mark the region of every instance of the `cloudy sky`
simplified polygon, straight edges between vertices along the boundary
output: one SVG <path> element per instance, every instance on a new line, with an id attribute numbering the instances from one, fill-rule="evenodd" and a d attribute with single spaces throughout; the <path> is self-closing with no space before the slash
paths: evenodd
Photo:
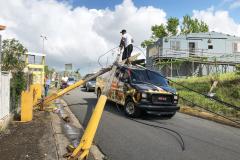
<path id="1" fill-rule="evenodd" d="M 7 29 L 1 33 L 4 39 L 9 38 L 15 38 L 21 41 L 27 47 L 29 51 L 36 52 L 42 52 L 42 41 L 39 35 L 47 35 L 47 40 L 45 43 L 45 49 L 47 56 L 47 61 L 48 65 L 57 69 L 63 69 L 65 63 L 73 63 L 75 69 L 79 68 L 83 74 L 96 70 L 98 66 L 97 60 L 99 56 L 114 47 L 118 45 L 120 37 L 119 31 L 124 28 L 131 33 L 134 38 L 136 46 L 140 46 L 140 43 L 151 35 L 150 29 L 152 25 L 157 24 L 165 23 L 167 18 L 172 16 L 180 18 L 187 14 L 204 21 L 209 25 L 211 30 L 240 36 L 240 0 L 148 0 L 59 0 L 0 0 L 0 24 L 6 25 Z M 109 61 L 113 58 L 111 53 L 103 60 L 104 65 L 108 56 Z"/>

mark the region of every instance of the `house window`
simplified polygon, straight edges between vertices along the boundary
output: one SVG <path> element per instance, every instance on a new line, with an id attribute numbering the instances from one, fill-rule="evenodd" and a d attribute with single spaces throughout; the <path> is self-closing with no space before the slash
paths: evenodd
<path id="1" fill-rule="evenodd" d="M 208 49 L 213 49 L 213 45 L 208 45 Z"/>
<path id="2" fill-rule="evenodd" d="M 234 44 L 233 42 L 233 52 L 235 53 L 239 53 L 240 51 L 240 42 L 237 43 L 236 41 Z"/>
<path id="3" fill-rule="evenodd" d="M 180 50 L 180 41 L 171 41 L 170 45 L 172 50 Z"/>

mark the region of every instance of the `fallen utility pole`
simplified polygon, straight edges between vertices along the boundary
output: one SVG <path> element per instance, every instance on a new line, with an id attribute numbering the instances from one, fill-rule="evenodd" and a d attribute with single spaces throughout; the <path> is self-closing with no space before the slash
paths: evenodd
<path id="1" fill-rule="evenodd" d="M 79 158 L 81 160 L 85 159 L 88 156 L 96 131 L 102 115 L 105 104 L 107 100 L 107 97 L 111 88 L 112 83 L 118 66 L 121 65 L 125 65 L 123 64 L 127 61 L 125 60 L 119 63 L 120 53 L 117 57 L 115 62 L 112 68 L 108 81 L 104 87 L 103 91 L 96 105 L 92 115 L 89 121 L 86 129 L 81 139 L 79 146 L 74 150 L 72 154 L 69 158 L 69 160 L 75 160 Z M 137 58 L 140 55 L 136 55 L 129 58 L 129 61 L 131 61 Z"/>
<path id="2" fill-rule="evenodd" d="M 79 158 L 81 160 L 87 157 L 88 154 L 90 149 L 99 123 L 102 115 L 105 104 L 107 100 L 107 96 L 110 89 L 117 67 L 116 65 L 113 65 L 110 76 L 110 78 L 109 78 L 106 86 L 104 86 L 104 89 L 101 96 L 99 98 L 95 108 L 91 117 L 88 123 L 87 127 L 85 131 L 78 147 L 74 150 L 72 154 L 69 158 L 69 160 L 75 160 Z M 117 57 L 117 58 L 115 63 L 119 64 L 118 60 L 119 62 L 120 53 Z M 125 61 L 124 62 L 125 64 Z"/>
<path id="3" fill-rule="evenodd" d="M 112 66 L 110 66 L 101 70 L 95 74 L 83 80 L 81 80 L 66 88 L 57 92 L 58 93 L 54 93 L 51 95 L 46 97 L 39 102 L 33 105 L 40 105 L 40 109 L 43 110 L 45 105 L 46 106 L 49 105 L 51 102 L 62 96 L 72 90 L 78 87 L 83 85 L 84 84 L 88 81 L 93 79 L 111 70 Z"/>
<path id="4" fill-rule="evenodd" d="M 105 86 L 104 87 L 102 94 L 98 100 L 92 115 L 89 121 L 85 131 L 78 146 L 68 158 L 70 160 L 74 160 L 78 159 L 82 160 L 87 158 L 91 146 L 97 129 L 99 123 L 103 112 L 109 91 L 111 88 L 112 82 L 114 78 L 114 76 L 118 66 L 124 65 L 127 59 L 119 62 L 120 56 L 122 54 L 118 54 L 116 60 L 113 65 L 110 66 L 101 70 L 95 74 L 83 80 L 81 80 L 70 86 L 41 100 L 41 101 L 35 104 L 36 105 L 40 105 L 40 109 L 44 110 L 44 106 L 48 105 L 53 101 L 67 93 L 72 90 L 84 84 L 88 81 L 93 79 L 111 70 L 110 77 L 109 77 L 107 85 Z M 129 58 L 128 59 L 130 61 L 136 60 L 140 53 Z"/>

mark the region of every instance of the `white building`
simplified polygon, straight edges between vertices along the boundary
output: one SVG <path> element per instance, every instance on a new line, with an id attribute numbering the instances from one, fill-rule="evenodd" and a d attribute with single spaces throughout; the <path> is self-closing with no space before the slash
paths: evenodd
<path id="1" fill-rule="evenodd" d="M 160 38 L 155 44 L 148 47 L 147 52 L 147 56 L 150 57 L 188 57 L 192 55 L 199 56 L 204 56 L 208 57 L 217 56 L 217 57 L 225 55 L 240 54 L 240 37 L 233 36 L 221 33 L 215 32 L 206 32 L 204 33 L 191 33 L 186 35 L 182 35 Z"/>
<path id="2" fill-rule="evenodd" d="M 161 60 L 166 59 L 164 60 L 175 59 L 184 59 L 186 60 L 193 57 L 195 58 L 204 58 L 206 61 L 211 62 L 227 63 L 231 63 L 232 67 L 236 63 L 240 63 L 240 37 L 238 37 L 226 34 L 215 32 L 202 32 L 200 33 L 192 33 L 185 35 L 184 34 L 180 35 L 160 38 L 156 43 L 147 47 L 147 66 L 154 66 L 156 59 Z"/>

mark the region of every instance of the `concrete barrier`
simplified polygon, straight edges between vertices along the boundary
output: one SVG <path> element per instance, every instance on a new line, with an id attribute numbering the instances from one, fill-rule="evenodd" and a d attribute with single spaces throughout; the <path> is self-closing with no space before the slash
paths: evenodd
<path id="1" fill-rule="evenodd" d="M 21 95 L 21 121 L 23 122 L 27 122 L 32 120 L 33 116 L 33 91 L 29 90 L 31 91 L 23 91 Z"/>
<path id="2" fill-rule="evenodd" d="M 30 86 L 30 90 L 33 94 L 33 105 L 37 104 L 38 100 L 41 99 L 42 93 L 42 88 L 41 84 L 34 84 Z"/>
<path id="3" fill-rule="evenodd" d="M 23 122 L 27 122 L 32 120 L 33 116 L 33 106 L 39 102 L 37 101 L 41 98 L 42 92 L 42 88 L 41 84 L 33 84 L 32 86 L 31 84 L 29 91 L 27 90 L 22 92 L 21 97 L 21 121 Z"/>

